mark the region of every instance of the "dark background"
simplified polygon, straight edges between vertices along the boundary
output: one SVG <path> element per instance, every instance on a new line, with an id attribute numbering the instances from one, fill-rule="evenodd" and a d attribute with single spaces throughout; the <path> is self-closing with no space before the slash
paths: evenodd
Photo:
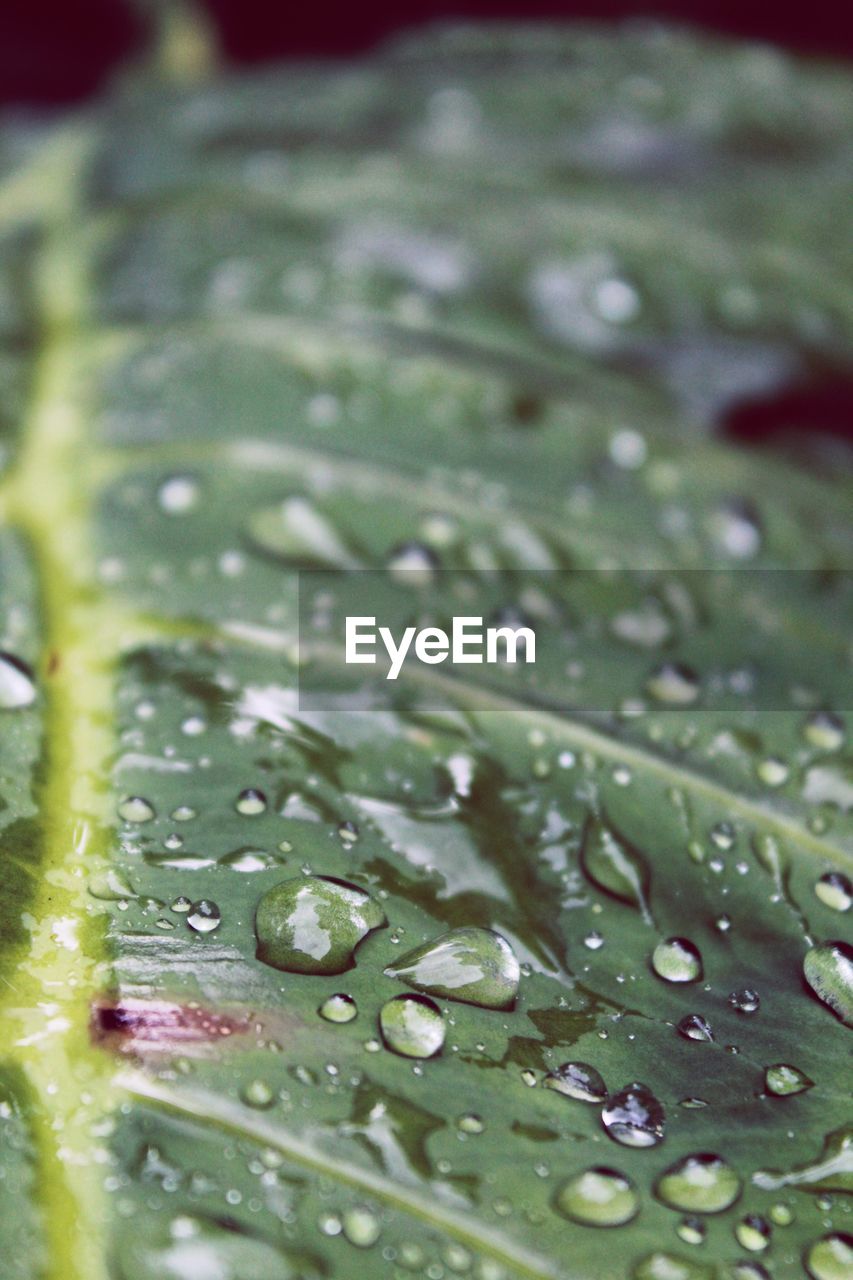
<path id="1" fill-rule="evenodd" d="M 284 57 L 349 56 L 366 50 L 391 33 L 404 27 L 442 19 L 554 20 L 575 18 L 615 21 L 641 17 L 680 21 L 723 33 L 771 41 L 809 55 L 850 58 L 853 53 L 853 19 L 849 0 L 660 0 L 487 0 L 385 0 L 350 0 L 329 4 L 302 0 L 202 0 L 218 27 L 226 54 L 237 63 Z M 0 103 L 65 105 L 82 99 L 97 89 L 114 65 L 138 44 L 141 30 L 131 0 L 0 0 Z"/>

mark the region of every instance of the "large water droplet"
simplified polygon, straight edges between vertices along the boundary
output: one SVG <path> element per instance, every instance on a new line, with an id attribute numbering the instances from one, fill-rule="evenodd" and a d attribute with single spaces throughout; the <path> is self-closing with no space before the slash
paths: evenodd
<path id="1" fill-rule="evenodd" d="M 22 660 L 7 652 L 0 650 L 0 710 L 12 710 L 25 708 L 33 704 L 37 696 L 37 692 L 32 671 Z"/>
<path id="2" fill-rule="evenodd" d="M 493 1009 L 508 1009 L 512 1007 L 518 990 L 520 971 L 519 964 L 509 943 L 499 933 L 474 926 L 453 930 L 406 953 L 400 960 L 385 969 L 385 974 L 402 981 L 414 988 L 436 996 Z"/>
<path id="3" fill-rule="evenodd" d="M 638 1148 L 644 1148 L 656 1145 L 663 1141 L 665 1126 L 665 1114 L 663 1106 L 647 1086 L 639 1082 L 634 1082 L 610 1096 L 602 1110 L 601 1117 L 603 1126 L 610 1137 L 623 1145 Z"/>
<path id="4" fill-rule="evenodd" d="M 357 1016 L 357 1006 L 355 1001 L 350 995 L 343 993 L 335 993 L 326 999 L 320 1006 L 318 1010 L 319 1014 L 327 1021 L 338 1024 L 343 1024 L 353 1021 Z"/>
<path id="5" fill-rule="evenodd" d="M 806 1252 L 805 1259 L 806 1266 L 813 1280 L 849 1280 L 853 1272 L 853 1235 L 845 1233 L 832 1233 L 813 1243 Z"/>
<path id="6" fill-rule="evenodd" d="M 848 911 L 853 903 L 853 882 L 841 872 L 831 871 L 821 876 L 815 885 L 815 894 L 822 903 L 832 909 L 842 913 Z"/>
<path id="7" fill-rule="evenodd" d="M 406 1057 L 417 1058 L 429 1058 L 439 1053 L 443 1046 L 445 1037 L 445 1025 L 440 1009 L 433 1001 L 424 996 L 400 995 L 384 1003 L 379 1015 L 380 1027 L 385 1044 L 394 1052 Z"/>
<path id="8" fill-rule="evenodd" d="M 566 1062 L 545 1076 L 544 1087 L 558 1092 L 568 1097 L 590 1103 L 602 1103 L 607 1095 L 606 1085 L 601 1075 L 594 1067 L 582 1062 Z"/>
<path id="9" fill-rule="evenodd" d="M 650 877 L 649 868 L 642 854 L 600 819 L 591 817 L 585 825 L 581 850 L 581 864 L 589 879 L 600 888 L 618 899 L 638 907 L 647 923 L 651 922 L 648 900 Z"/>
<path id="10" fill-rule="evenodd" d="M 255 921 L 258 959 L 275 968 L 292 972 L 316 974 L 338 974 L 354 966 L 354 949 L 367 934 L 385 923 L 385 915 L 381 908 L 366 892 L 352 884 L 323 877 L 310 876 L 291 879 L 279 883 L 265 893 L 258 904 Z"/>
<path id="11" fill-rule="evenodd" d="M 560 1187 L 556 1195 L 555 1204 L 560 1213 L 574 1221 L 586 1225 L 604 1227 L 620 1226 L 632 1220 L 639 1210 L 639 1196 L 632 1182 L 622 1174 L 610 1168 L 593 1167 L 571 1178 Z"/>
<path id="12" fill-rule="evenodd" d="M 672 983 L 691 983 L 700 980 L 703 975 L 702 959 L 698 948 L 688 939 L 681 937 L 671 937 L 657 944 L 652 955 L 651 962 L 654 973 L 665 981 Z"/>
<path id="13" fill-rule="evenodd" d="M 690 1213 L 712 1214 L 721 1212 L 730 1207 L 739 1197 L 741 1190 L 741 1180 L 732 1167 L 720 1157 L 711 1153 L 701 1153 L 683 1157 L 663 1173 L 656 1184 L 655 1189 L 658 1198 L 670 1207 Z"/>
<path id="14" fill-rule="evenodd" d="M 853 1026 L 853 947 L 843 941 L 830 941 L 810 949 L 804 958 L 803 969 L 806 980 L 818 998 L 830 1008 L 846 1026 Z"/>
<path id="15" fill-rule="evenodd" d="M 803 1072 L 798 1068 L 789 1064 L 779 1063 L 767 1067 L 765 1071 L 765 1086 L 768 1092 L 779 1097 L 784 1097 L 799 1094 L 813 1087 L 814 1082 Z"/>

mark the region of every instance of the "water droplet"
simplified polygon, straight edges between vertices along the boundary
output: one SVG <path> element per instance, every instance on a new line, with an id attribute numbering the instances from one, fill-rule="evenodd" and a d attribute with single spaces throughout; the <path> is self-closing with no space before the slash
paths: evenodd
<path id="1" fill-rule="evenodd" d="M 137 896 L 132 886 L 122 872 L 114 868 L 109 868 L 92 876 L 88 885 L 88 890 L 91 896 L 102 901 L 118 901 L 136 898 Z"/>
<path id="2" fill-rule="evenodd" d="M 803 735 L 812 746 L 824 751 L 836 751 L 844 744 L 845 736 L 845 724 L 841 717 L 831 712 L 824 710 L 818 710 L 808 717 L 803 728 Z"/>
<path id="3" fill-rule="evenodd" d="M 118 806 L 117 811 L 119 816 L 126 822 L 139 824 L 151 821 L 156 815 L 153 807 L 144 797 L 130 796 L 123 799 Z"/>
<path id="4" fill-rule="evenodd" d="M 192 901 L 187 897 L 183 896 L 179 896 L 172 901 L 170 908 L 173 912 L 180 914 L 186 914 L 192 909 Z"/>
<path id="5" fill-rule="evenodd" d="M 209 900 L 202 899 L 192 903 L 187 919 L 188 925 L 196 932 L 206 934 L 217 929 L 221 921 L 221 914 L 217 904 Z"/>
<path id="6" fill-rule="evenodd" d="M 847 912 L 853 903 L 853 882 L 841 872 L 831 871 L 822 875 L 815 885 L 815 893 L 819 900 L 830 908 L 839 912 Z"/>
<path id="7" fill-rule="evenodd" d="M 721 1212 L 730 1207 L 739 1197 L 741 1190 L 741 1180 L 735 1171 L 719 1156 L 709 1153 L 701 1153 L 683 1157 L 663 1173 L 656 1183 L 655 1190 L 659 1199 L 668 1206 L 689 1213 L 711 1214 Z"/>
<path id="8" fill-rule="evenodd" d="M 247 816 L 256 816 L 266 811 L 267 805 L 267 799 L 262 791 L 252 788 L 247 788 L 238 795 L 235 805 L 238 812 Z"/>
<path id="9" fill-rule="evenodd" d="M 753 505 L 746 500 L 736 499 L 722 504 L 711 516 L 709 522 L 709 531 L 716 546 L 725 554 L 734 559 L 743 560 L 752 558 L 759 552 L 762 542 L 762 532 L 758 516 Z"/>
<path id="10" fill-rule="evenodd" d="M 606 1085 L 601 1075 L 594 1067 L 582 1062 L 566 1062 L 553 1071 L 549 1072 L 544 1079 L 544 1087 L 558 1092 L 568 1097 L 590 1103 L 602 1103 L 607 1095 Z"/>
<path id="11" fill-rule="evenodd" d="M 335 993 L 326 999 L 319 1007 L 318 1012 L 326 1021 L 339 1024 L 343 1024 L 353 1021 L 357 1016 L 357 1006 L 355 1000 L 349 995 L 345 993 Z"/>
<path id="12" fill-rule="evenodd" d="M 265 1109 L 271 1106 L 274 1100 L 274 1092 L 264 1080 L 254 1079 L 240 1089 L 240 1098 L 246 1105 L 256 1109 Z"/>
<path id="13" fill-rule="evenodd" d="M 805 1257 L 806 1266 L 813 1280 L 849 1280 L 853 1272 L 853 1235 L 845 1233 L 832 1233 L 813 1243 L 809 1248 Z"/>
<path id="14" fill-rule="evenodd" d="M 676 1027 L 680 1035 L 689 1040 L 704 1042 L 711 1042 L 715 1039 L 710 1025 L 704 1017 L 695 1013 L 684 1015 Z"/>
<path id="15" fill-rule="evenodd" d="M 198 481 L 190 475 L 175 475 L 166 479 L 160 486 L 157 493 L 157 499 L 161 509 L 170 515 L 183 515 L 192 510 L 198 503 L 200 492 Z"/>
<path id="16" fill-rule="evenodd" d="M 470 1135 L 479 1135 L 484 1131 L 485 1125 L 481 1117 L 473 1113 L 466 1113 L 458 1118 L 457 1123 L 457 1128 L 463 1133 Z"/>
<path id="17" fill-rule="evenodd" d="M 680 706 L 690 705 L 696 701 L 699 695 L 700 687 L 698 676 L 692 669 L 681 664 L 668 662 L 660 665 L 650 675 L 646 683 L 647 692 L 658 701 L 667 705 Z"/>
<path id="18" fill-rule="evenodd" d="M 768 1066 L 765 1071 L 765 1086 L 768 1092 L 779 1097 L 792 1096 L 803 1092 L 814 1086 L 814 1082 L 803 1072 L 798 1068 L 789 1064 L 780 1063 Z"/>
<path id="19" fill-rule="evenodd" d="M 750 988 L 742 988 L 733 991 L 729 994 L 728 1001 L 729 1006 L 741 1014 L 754 1014 L 760 1009 L 760 998 L 758 992 Z"/>
<path id="20" fill-rule="evenodd" d="M 585 825 L 581 849 L 581 865 L 588 878 L 598 887 L 618 899 L 638 907 L 647 923 L 651 922 L 648 900 L 650 872 L 643 855 L 607 825 L 597 818 L 590 818 Z"/>
<path id="21" fill-rule="evenodd" d="M 770 1219 L 775 1225 L 784 1227 L 790 1225 L 794 1220 L 794 1213 L 790 1206 L 782 1201 L 774 1204 L 770 1207 L 769 1214 Z"/>
<path id="22" fill-rule="evenodd" d="M 693 1245 L 703 1244 L 707 1231 L 706 1225 L 697 1217 L 689 1216 L 680 1220 L 676 1227 L 676 1232 L 680 1239 L 686 1243 Z"/>
<path id="23" fill-rule="evenodd" d="M 37 693 L 34 677 L 30 667 L 14 655 L 0 650 L 0 710 L 13 710 L 26 708 L 34 703 Z"/>
<path id="24" fill-rule="evenodd" d="M 350 1243 L 360 1248 L 369 1248 L 377 1241 L 381 1232 L 380 1222 L 375 1213 L 366 1207 L 356 1206 L 346 1209 L 342 1216 L 343 1233 Z"/>
<path id="25" fill-rule="evenodd" d="M 714 920 L 714 925 L 718 932 L 725 934 L 729 932 L 732 926 L 732 921 L 730 915 L 723 913 Z"/>
<path id="26" fill-rule="evenodd" d="M 410 951 L 384 970 L 387 976 L 396 978 L 414 988 L 436 996 L 493 1009 L 508 1009 L 512 1007 L 518 991 L 520 968 L 510 944 L 499 933 L 474 926 L 453 930 Z"/>
<path id="27" fill-rule="evenodd" d="M 251 540 L 262 552 L 285 561 L 336 569 L 356 569 L 363 567 L 343 542 L 330 519 L 308 499 L 300 496 L 292 496 L 271 507 L 264 508 L 254 513 L 249 522 L 248 530 Z"/>
<path id="28" fill-rule="evenodd" d="M 806 980 L 818 998 L 830 1008 L 846 1026 L 853 1026 L 853 947 L 843 941 L 830 941 L 810 949 L 804 958 L 803 967 Z"/>
<path id="29" fill-rule="evenodd" d="M 386 1002 L 380 1011 L 379 1020 L 383 1039 L 388 1048 L 402 1056 L 416 1058 L 429 1058 L 439 1053 L 445 1041 L 445 1026 L 441 1012 L 437 1005 L 426 996 L 399 995 Z"/>
<path id="30" fill-rule="evenodd" d="M 387 565 L 390 576 L 401 585 L 413 587 L 425 587 L 431 584 L 439 565 L 438 557 L 432 549 L 424 544 L 411 541 L 394 548 L 389 557 Z"/>
<path id="31" fill-rule="evenodd" d="M 196 817 L 196 812 L 192 807 L 185 805 L 177 807 L 170 815 L 171 819 L 175 821 L 189 821 Z"/>
<path id="32" fill-rule="evenodd" d="M 383 910 L 366 892 L 352 884 L 323 877 L 310 876 L 290 879 L 279 883 L 265 893 L 258 904 L 255 922 L 258 958 L 273 967 L 286 971 L 315 974 L 335 974 L 353 967 L 355 948 L 366 935 L 386 922 Z"/>
<path id="33" fill-rule="evenodd" d="M 717 848 L 724 851 L 728 851 L 733 847 L 736 837 L 736 833 L 734 828 L 731 823 L 724 821 L 715 825 L 710 832 L 710 838 Z"/>
<path id="34" fill-rule="evenodd" d="M 665 981 L 672 983 L 691 983 L 701 980 L 703 973 L 702 959 L 698 948 L 688 939 L 681 937 L 671 937 L 657 944 L 652 955 L 651 962 L 654 973 Z"/>
<path id="35" fill-rule="evenodd" d="M 735 1225 L 735 1235 L 738 1242 L 742 1247 L 752 1252 L 761 1252 L 770 1244 L 771 1230 L 769 1223 L 762 1217 L 755 1215 L 747 1215 Z"/>
<path id="36" fill-rule="evenodd" d="M 634 1082 L 610 1096 L 602 1110 L 601 1119 L 603 1126 L 610 1137 L 625 1146 L 643 1148 L 656 1145 L 663 1141 L 665 1126 L 665 1115 L 663 1106 L 647 1086 L 639 1082 Z"/>
<path id="37" fill-rule="evenodd" d="M 640 1261 L 632 1272 L 633 1280 L 716 1280 L 716 1269 L 663 1251 L 656 1251 Z"/>
<path id="38" fill-rule="evenodd" d="M 278 865 L 280 861 L 264 850 L 245 848 L 236 850 L 219 858 L 219 865 L 228 866 L 231 870 L 241 873 L 248 874 L 262 871 Z"/>
<path id="39" fill-rule="evenodd" d="M 357 825 L 351 821 L 345 820 L 340 823 L 338 827 L 338 834 L 342 842 L 346 845 L 352 845 L 359 839 L 359 831 Z"/>
<path id="40" fill-rule="evenodd" d="M 756 767 L 756 774 L 760 781 L 765 785 L 772 788 L 778 788 L 785 784 L 789 776 L 789 768 L 785 761 L 777 757 L 768 757 L 758 763 Z"/>
<path id="41" fill-rule="evenodd" d="M 563 1183 L 556 1194 L 555 1203 L 559 1212 L 573 1221 L 589 1226 L 612 1227 L 623 1225 L 631 1221 L 639 1211 L 639 1196 L 632 1182 L 618 1171 L 603 1167 L 594 1167 L 576 1175 Z"/>
<path id="42" fill-rule="evenodd" d="M 727 1280 L 771 1280 L 769 1273 L 762 1265 L 752 1260 L 745 1260 L 741 1259 L 730 1263 L 726 1269 Z"/>

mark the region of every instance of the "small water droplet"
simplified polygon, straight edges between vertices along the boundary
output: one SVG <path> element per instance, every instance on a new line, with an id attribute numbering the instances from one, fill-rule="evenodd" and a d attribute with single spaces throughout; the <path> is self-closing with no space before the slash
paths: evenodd
<path id="1" fill-rule="evenodd" d="M 782 787 L 788 780 L 790 771 L 786 762 L 778 757 L 767 757 L 758 763 L 756 767 L 756 773 L 759 780 L 765 785 L 772 788 Z"/>
<path id="2" fill-rule="evenodd" d="M 119 816 L 126 822 L 140 824 L 150 821 L 156 817 L 154 808 L 145 798 L 137 796 L 130 796 L 123 799 L 119 804 L 117 810 Z"/>
<path id="3" fill-rule="evenodd" d="M 843 941 L 830 941 L 808 950 L 803 962 L 804 976 L 817 997 L 831 1009 L 846 1026 L 853 1026 L 853 947 Z"/>
<path id="4" fill-rule="evenodd" d="M 355 1206 L 345 1210 L 342 1216 L 343 1233 L 350 1243 L 360 1248 L 368 1248 L 375 1244 L 381 1233 L 381 1227 L 378 1217 L 368 1208 L 361 1206 Z"/>
<path id="5" fill-rule="evenodd" d="M 216 903 L 206 899 L 202 899 L 193 903 L 187 916 L 187 923 L 196 933 L 207 934 L 217 929 L 221 921 L 221 913 Z"/>
<path id="6" fill-rule="evenodd" d="M 604 1129 L 611 1138 L 625 1146 L 643 1148 L 656 1145 L 663 1141 L 665 1126 L 665 1114 L 663 1106 L 647 1086 L 639 1082 L 634 1082 L 610 1096 L 602 1110 L 601 1119 Z"/>
<path id="7" fill-rule="evenodd" d="M 353 1021 L 357 1016 L 357 1006 L 355 1000 L 349 995 L 345 993 L 335 993 L 326 999 L 319 1007 L 318 1012 L 326 1021 L 339 1024 L 343 1024 Z"/>
<path id="8" fill-rule="evenodd" d="M 814 1082 L 803 1072 L 798 1068 L 789 1064 L 779 1063 L 767 1067 L 765 1071 L 765 1086 L 768 1092 L 779 1097 L 784 1097 L 799 1094 L 813 1087 Z"/>
<path id="9" fill-rule="evenodd" d="M 556 1194 L 555 1203 L 558 1211 L 571 1220 L 588 1226 L 611 1227 L 623 1225 L 631 1221 L 639 1211 L 639 1197 L 633 1183 L 621 1173 L 609 1168 L 598 1166 L 580 1173 L 564 1182 Z"/>
<path id="10" fill-rule="evenodd" d="M 759 1011 L 760 1005 L 760 998 L 758 992 L 750 988 L 741 988 L 732 991 L 729 995 L 728 1000 L 729 1006 L 741 1014 L 753 1014 Z"/>
<path id="11" fill-rule="evenodd" d="M 770 1242 L 771 1234 L 771 1228 L 769 1224 L 763 1217 L 756 1215 L 747 1215 L 735 1225 L 735 1235 L 738 1242 L 742 1247 L 752 1252 L 760 1252 L 767 1248 Z"/>
<path id="12" fill-rule="evenodd" d="M 0 651 L 0 710 L 16 710 L 31 706 L 35 701 L 37 693 L 33 672 L 29 666 L 16 656 L 5 651 Z"/>
<path id="13" fill-rule="evenodd" d="M 632 1273 L 633 1280 L 715 1280 L 716 1272 L 713 1268 L 676 1255 L 661 1251 L 656 1251 L 638 1262 Z"/>
<path id="14" fill-rule="evenodd" d="M 268 1109 L 274 1101 L 274 1092 L 266 1082 L 260 1079 L 254 1079 L 240 1089 L 240 1098 L 246 1105 L 256 1109 Z"/>
<path id="15" fill-rule="evenodd" d="M 346 845 L 352 845 L 359 839 L 359 831 L 357 825 L 351 821 L 345 820 L 340 823 L 338 827 L 338 834 L 342 842 Z"/>
<path id="16" fill-rule="evenodd" d="M 663 1173 L 656 1183 L 655 1190 L 659 1199 L 668 1206 L 689 1213 L 711 1214 L 721 1212 L 730 1207 L 738 1198 L 741 1192 L 741 1181 L 738 1175 L 726 1161 L 713 1153 L 701 1153 L 683 1157 Z"/>
<path id="17" fill-rule="evenodd" d="M 395 963 L 385 968 L 385 975 L 399 980 L 416 989 L 436 996 L 493 1009 L 510 1009 L 517 995 L 520 976 L 519 964 L 509 943 L 499 933 L 474 926 L 453 930 L 408 952 Z"/>
<path id="18" fill-rule="evenodd" d="M 688 1216 L 680 1220 L 676 1227 L 676 1232 L 680 1239 L 686 1243 L 693 1245 L 699 1245 L 703 1243 L 707 1233 L 706 1225 L 698 1217 Z"/>
<path id="19" fill-rule="evenodd" d="M 646 683 L 647 692 L 658 701 L 667 705 L 680 706 L 691 705 L 698 699 L 700 688 L 698 676 L 692 669 L 682 664 L 668 662 L 660 665 L 652 672 Z"/>
<path id="20" fill-rule="evenodd" d="M 784 1227 L 790 1225 L 794 1220 L 794 1213 L 790 1206 L 783 1202 L 777 1202 L 770 1207 L 769 1212 L 769 1216 L 771 1220 L 775 1225 Z"/>
<path id="21" fill-rule="evenodd" d="M 710 832 L 710 837 L 715 846 L 724 851 L 728 851 L 733 847 L 736 837 L 736 833 L 734 828 L 730 822 L 722 821 L 714 826 Z"/>
<path id="22" fill-rule="evenodd" d="M 721 505 L 709 518 L 709 531 L 716 546 L 725 554 L 733 559 L 742 560 L 751 559 L 759 552 L 762 542 L 762 530 L 756 510 L 751 502 L 741 499 L 733 499 Z"/>
<path id="23" fill-rule="evenodd" d="M 400 1056 L 423 1059 L 433 1057 L 441 1051 L 445 1038 L 444 1020 L 438 1006 L 426 996 L 416 995 L 401 995 L 392 998 L 383 1005 L 379 1017 L 380 1027 L 385 1045 Z"/>
<path id="24" fill-rule="evenodd" d="M 324 877 L 308 876 L 290 879 L 279 883 L 265 893 L 258 904 L 255 921 L 258 958 L 273 967 L 286 971 L 315 974 L 338 974 L 350 968 L 355 964 L 354 952 L 360 941 L 369 933 L 385 923 L 385 915 L 381 908 L 366 892 L 354 885 Z"/>
<path id="25" fill-rule="evenodd" d="M 835 871 L 830 871 L 821 876 L 815 885 L 814 890 L 817 897 L 825 905 L 834 910 L 842 913 L 848 911 L 853 903 L 853 882 L 843 873 Z"/>
<path id="26" fill-rule="evenodd" d="M 186 914 L 192 909 L 192 901 L 187 896 L 178 896 L 172 902 L 170 908 L 173 912 L 180 914 Z"/>
<path id="27" fill-rule="evenodd" d="M 845 724 L 841 717 L 831 712 L 824 710 L 819 710 L 812 713 L 807 719 L 803 728 L 803 735 L 810 745 L 827 752 L 839 750 L 843 746 L 845 739 Z"/>
<path id="28" fill-rule="evenodd" d="M 684 1016 L 678 1023 L 677 1028 L 680 1035 L 687 1039 L 702 1042 L 711 1042 L 715 1039 L 710 1025 L 702 1015 L 693 1013 Z"/>
<path id="29" fill-rule="evenodd" d="M 654 973 L 663 980 L 672 983 L 691 983 L 701 980 L 703 973 L 702 959 L 698 948 L 688 939 L 681 937 L 671 937 L 662 941 L 655 947 L 651 960 Z"/>
<path id="30" fill-rule="evenodd" d="M 387 563 L 388 572 L 395 582 L 408 587 L 426 587 L 431 585 L 440 563 L 435 552 L 425 544 L 411 541 L 398 546 L 390 553 Z"/>
<path id="31" fill-rule="evenodd" d="M 485 1125 L 482 1119 L 479 1115 L 472 1113 L 467 1113 L 458 1117 L 457 1124 L 457 1128 L 463 1133 L 470 1135 L 479 1135 L 484 1131 Z"/>
<path id="32" fill-rule="evenodd" d="M 235 807 L 239 813 L 248 816 L 256 816 L 266 811 L 267 801 L 265 794 L 261 791 L 254 788 L 247 788 L 240 792 L 235 803 Z"/>
<path id="33" fill-rule="evenodd" d="M 244 874 L 249 874 L 259 872 L 270 868 L 279 865 L 279 860 L 264 850 L 246 848 L 236 850 L 219 858 L 219 865 L 228 866 L 231 870 Z"/>
<path id="34" fill-rule="evenodd" d="M 171 819 L 179 822 L 193 820 L 196 816 L 196 812 L 192 807 L 185 805 L 177 807 L 170 815 Z"/>
<path id="35" fill-rule="evenodd" d="M 170 515 L 183 515 L 194 509 L 198 502 L 200 494 L 200 488 L 198 482 L 192 475 L 175 475 L 166 479 L 160 486 L 157 492 L 157 500 L 162 510 Z"/>
<path id="36" fill-rule="evenodd" d="M 584 828 L 581 850 L 581 865 L 588 878 L 598 887 L 618 899 L 638 907 L 647 923 L 651 922 L 648 900 L 650 881 L 648 864 L 640 851 L 631 845 L 600 819 L 591 817 Z"/>
<path id="37" fill-rule="evenodd" d="M 607 1095 L 606 1085 L 601 1075 L 594 1067 L 582 1062 L 566 1062 L 546 1075 L 544 1081 L 544 1087 L 553 1090 L 571 1098 L 590 1103 L 602 1103 Z"/>

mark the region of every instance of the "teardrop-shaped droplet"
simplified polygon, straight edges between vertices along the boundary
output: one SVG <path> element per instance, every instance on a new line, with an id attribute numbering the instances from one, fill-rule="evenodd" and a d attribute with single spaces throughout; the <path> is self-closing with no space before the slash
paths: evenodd
<path id="1" fill-rule="evenodd" d="M 154 808 L 146 798 L 136 796 L 128 796 L 121 801 L 117 808 L 118 815 L 126 822 L 140 824 L 153 820 L 156 815 Z"/>
<path id="2" fill-rule="evenodd" d="M 853 1272 L 853 1235 L 845 1233 L 837 1232 L 823 1237 L 812 1244 L 808 1249 L 805 1256 L 806 1267 L 814 1280 L 849 1280 Z"/>
<path id="3" fill-rule="evenodd" d="M 585 1225 L 603 1227 L 615 1227 L 629 1222 L 638 1214 L 640 1202 L 638 1194 L 632 1182 L 619 1171 L 599 1166 L 587 1170 L 567 1180 L 557 1191 L 555 1202 L 558 1211 L 571 1220 Z"/>
<path id="4" fill-rule="evenodd" d="M 385 974 L 427 994 L 493 1009 L 508 1009 L 512 1007 L 518 991 L 520 968 L 510 944 L 499 934 L 491 930 L 477 927 L 463 927 L 449 932 L 410 951 L 385 969 Z"/>
<path id="5" fill-rule="evenodd" d="M 278 559 L 329 568 L 356 569 L 362 566 L 358 559 L 345 544 L 331 520 L 313 503 L 301 496 L 291 496 L 275 506 L 262 509 L 251 517 L 248 528 L 250 539 L 259 550 Z"/>
<path id="6" fill-rule="evenodd" d="M 607 1095 L 606 1085 L 601 1075 L 594 1067 L 582 1062 L 566 1062 L 546 1075 L 543 1082 L 545 1087 L 577 1100 L 592 1103 L 602 1103 Z"/>
<path id="7" fill-rule="evenodd" d="M 813 1087 L 814 1082 L 803 1072 L 798 1068 L 789 1064 L 779 1063 L 767 1067 L 765 1071 L 765 1086 L 768 1092 L 779 1097 L 792 1096 L 803 1092 Z"/>
<path id="8" fill-rule="evenodd" d="M 681 664 L 668 662 L 660 665 L 650 675 L 646 683 L 646 688 L 650 695 L 661 703 L 674 706 L 685 706 L 695 703 L 699 695 L 700 688 L 699 679 L 693 670 Z"/>
<path id="9" fill-rule="evenodd" d="M 680 1035 L 687 1039 L 700 1042 L 712 1042 L 714 1037 L 711 1027 L 707 1020 L 699 1014 L 693 1013 L 684 1016 L 679 1022 L 677 1028 Z"/>
<path id="10" fill-rule="evenodd" d="M 138 897 L 132 886 L 122 872 L 115 868 L 109 868 L 93 875 L 88 884 L 88 890 L 91 896 L 101 901 L 118 901 L 132 899 Z"/>
<path id="11" fill-rule="evenodd" d="M 804 958 L 803 967 L 806 980 L 818 998 L 830 1008 L 845 1025 L 853 1027 L 853 947 L 843 941 L 833 940 L 810 949 Z"/>
<path id="12" fill-rule="evenodd" d="M 662 941 L 655 947 L 651 961 L 653 970 L 658 977 L 667 982 L 683 984 L 699 981 L 703 975 L 702 959 L 698 948 L 688 939 L 681 937 L 671 937 Z"/>
<path id="13" fill-rule="evenodd" d="M 279 860 L 271 854 L 263 850 L 245 848 L 234 851 L 221 857 L 218 861 L 220 865 L 226 866 L 239 873 L 248 874 L 259 872 L 281 864 Z"/>
<path id="14" fill-rule="evenodd" d="M 741 1192 L 741 1179 L 732 1167 L 720 1157 L 711 1153 L 701 1153 L 683 1157 L 663 1173 L 656 1184 L 655 1189 L 658 1198 L 668 1206 L 685 1212 L 705 1214 L 719 1213 L 730 1207 L 738 1198 Z"/>
<path id="15" fill-rule="evenodd" d="M 292 972 L 316 974 L 338 974 L 354 966 L 355 948 L 367 934 L 385 923 L 385 916 L 380 906 L 363 890 L 352 884 L 323 877 L 309 876 L 290 879 L 279 883 L 265 893 L 258 904 L 255 921 L 258 959 L 278 969 Z"/>
<path id="16" fill-rule="evenodd" d="M 638 1261 L 632 1272 L 632 1280 L 716 1280 L 717 1272 L 714 1267 L 662 1251 L 657 1251 Z"/>
<path id="17" fill-rule="evenodd" d="M 353 1021 L 357 1016 L 357 1006 L 355 1000 L 349 995 L 345 993 L 335 993 L 326 999 L 319 1007 L 318 1011 L 321 1017 L 326 1021 L 338 1024 L 343 1024 Z"/>
<path id="18" fill-rule="evenodd" d="M 638 1148 L 652 1147 L 663 1141 L 665 1128 L 665 1114 L 663 1106 L 646 1084 L 634 1082 L 610 1096 L 602 1110 L 601 1119 L 604 1129 L 611 1138 L 623 1145 Z"/>
<path id="19" fill-rule="evenodd" d="M 187 924 L 197 933 L 206 934 L 212 932 L 218 928 L 221 922 L 221 913 L 217 904 L 207 899 L 202 899 L 193 903 L 187 916 Z"/>
<path id="20" fill-rule="evenodd" d="M 14 710 L 26 708 L 34 703 L 37 693 L 34 677 L 31 668 L 15 655 L 0 650 L 0 710 Z"/>
<path id="21" fill-rule="evenodd" d="M 853 904 L 853 883 L 845 874 L 835 871 L 830 871 L 821 876 L 815 885 L 815 894 L 822 903 L 832 909 L 839 912 L 847 912 Z"/>
<path id="22" fill-rule="evenodd" d="M 760 1010 L 760 994 L 752 988 L 738 988 L 729 994 L 728 1001 L 730 1007 L 742 1014 L 754 1014 Z"/>
<path id="23" fill-rule="evenodd" d="M 437 1005 L 425 995 L 399 995 L 386 1002 L 380 1011 L 379 1020 L 383 1039 L 387 1047 L 401 1056 L 423 1059 L 432 1057 L 439 1053 L 443 1046 L 445 1038 L 445 1026 L 443 1017 Z"/>
<path id="24" fill-rule="evenodd" d="M 649 867 L 641 852 L 620 836 L 608 825 L 594 816 L 587 821 L 584 831 L 581 850 L 581 865 L 588 878 L 597 886 L 614 897 L 638 907 L 647 923 L 652 922 L 648 903 L 650 882 Z"/>
<path id="25" fill-rule="evenodd" d="M 738 1222 L 735 1227 L 735 1236 L 742 1247 L 752 1252 L 761 1252 L 767 1248 L 770 1242 L 771 1234 L 771 1228 L 768 1222 L 762 1217 L 751 1213 Z"/>

